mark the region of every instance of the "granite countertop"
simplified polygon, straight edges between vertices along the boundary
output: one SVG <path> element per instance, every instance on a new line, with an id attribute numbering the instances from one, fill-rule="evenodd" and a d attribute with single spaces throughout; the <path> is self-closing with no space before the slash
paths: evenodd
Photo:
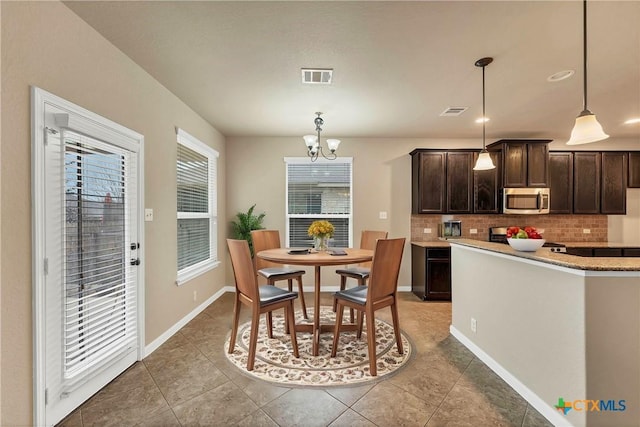
<path id="1" fill-rule="evenodd" d="M 600 271 L 640 271 L 640 258 L 636 257 L 584 257 L 552 252 L 546 249 L 540 249 L 534 252 L 526 252 L 516 251 L 507 244 L 488 242 L 479 240 L 461 239 L 454 240 L 447 243 L 471 247 L 522 258 L 525 258 L 559 266 L 581 270 Z M 602 245 L 602 247 L 620 247 L 612 243 L 604 242 L 579 242 L 584 247 Z M 570 243 L 564 243 L 568 246 L 574 246 Z"/>
<path id="2" fill-rule="evenodd" d="M 442 239 L 444 240 L 428 241 L 423 241 L 419 242 L 413 241 L 410 243 L 413 245 L 428 248 L 446 248 L 450 247 L 449 241 Z"/>
<path id="3" fill-rule="evenodd" d="M 619 243 L 615 242 L 557 242 L 563 244 L 567 247 L 576 248 L 586 247 L 601 248 L 633 248 L 640 247 L 640 244 Z"/>

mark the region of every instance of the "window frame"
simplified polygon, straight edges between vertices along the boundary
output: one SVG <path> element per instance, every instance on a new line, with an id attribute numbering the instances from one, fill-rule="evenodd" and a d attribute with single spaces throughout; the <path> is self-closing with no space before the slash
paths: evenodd
<path id="1" fill-rule="evenodd" d="M 181 219 L 196 219 L 209 218 L 209 258 L 189 266 L 177 271 L 176 285 L 180 286 L 190 280 L 203 274 L 208 271 L 218 267 L 221 263 L 218 258 L 217 243 L 218 232 L 217 227 L 217 197 L 218 193 L 217 182 L 217 161 L 219 157 L 219 152 L 188 133 L 182 129 L 176 127 L 177 140 L 176 151 L 176 169 L 177 167 L 177 153 L 178 145 L 182 145 L 187 148 L 207 158 L 208 162 L 208 180 L 207 184 L 208 202 L 208 213 L 179 212 L 176 204 L 176 226 Z M 178 241 L 176 240 L 176 267 L 178 258 Z M 177 204 L 177 191 L 178 179 L 176 174 L 176 202 Z M 178 229 L 176 227 L 176 238 Z"/>
<path id="2" fill-rule="evenodd" d="M 346 218 L 348 221 L 348 246 L 353 248 L 353 197 L 354 193 L 353 184 L 353 157 L 340 157 L 334 160 L 319 158 L 312 163 L 309 157 L 284 157 L 285 169 L 285 243 L 286 247 L 290 247 L 290 220 L 293 218 L 311 218 L 331 220 L 333 218 Z M 289 165 L 312 165 L 317 163 L 324 164 L 350 164 L 349 181 L 349 214 L 289 214 Z"/>

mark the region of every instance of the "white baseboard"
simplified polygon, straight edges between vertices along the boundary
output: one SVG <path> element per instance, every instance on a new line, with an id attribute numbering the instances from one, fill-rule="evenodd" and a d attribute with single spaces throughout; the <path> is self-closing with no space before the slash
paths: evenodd
<path id="1" fill-rule="evenodd" d="M 226 292 L 235 292 L 235 286 L 225 286 L 189 313 L 161 335 L 145 347 L 143 357 L 147 357 L 190 321 L 193 319 L 212 303 L 219 298 Z"/>
<path id="2" fill-rule="evenodd" d="M 574 425 L 545 401 L 509 372 L 490 356 L 452 325 L 450 325 L 450 333 L 507 383 L 544 417 L 555 426 L 560 427 L 571 427 Z"/>

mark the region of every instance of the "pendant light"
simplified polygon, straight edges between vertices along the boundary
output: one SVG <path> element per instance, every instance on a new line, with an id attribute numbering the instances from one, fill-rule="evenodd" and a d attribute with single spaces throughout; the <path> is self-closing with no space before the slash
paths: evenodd
<path id="1" fill-rule="evenodd" d="M 486 170 L 495 169 L 495 165 L 493 163 L 489 153 L 486 149 L 485 141 L 486 129 L 485 100 L 485 67 L 493 62 L 493 58 L 489 57 L 479 59 L 475 62 L 475 66 L 482 67 L 482 122 L 483 134 L 482 138 L 483 142 L 483 147 L 481 152 L 479 155 L 473 170 Z"/>
<path id="2" fill-rule="evenodd" d="M 577 145 L 590 143 L 606 139 L 610 136 L 605 134 L 602 127 L 597 120 L 595 115 L 587 108 L 587 0 L 583 0 L 583 5 L 583 93 L 583 110 L 576 119 L 574 127 L 571 133 L 570 140 L 565 144 L 570 145 Z"/>

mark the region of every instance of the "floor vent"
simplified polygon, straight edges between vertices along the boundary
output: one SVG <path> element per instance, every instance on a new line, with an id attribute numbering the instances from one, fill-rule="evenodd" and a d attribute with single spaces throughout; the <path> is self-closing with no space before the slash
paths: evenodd
<path id="1" fill-rule="evenodd" d="M 323 84 L 327 85 L 332 83 L 332 79 L 333 69 L 317 69 L 301 68 L 302 84 Z"/>
<path id="2" fill-rule="evenodd" d="M 466 111 L 469 107 L 449 107 L 441 113 L 440 116 L 459 116 Z"/>

